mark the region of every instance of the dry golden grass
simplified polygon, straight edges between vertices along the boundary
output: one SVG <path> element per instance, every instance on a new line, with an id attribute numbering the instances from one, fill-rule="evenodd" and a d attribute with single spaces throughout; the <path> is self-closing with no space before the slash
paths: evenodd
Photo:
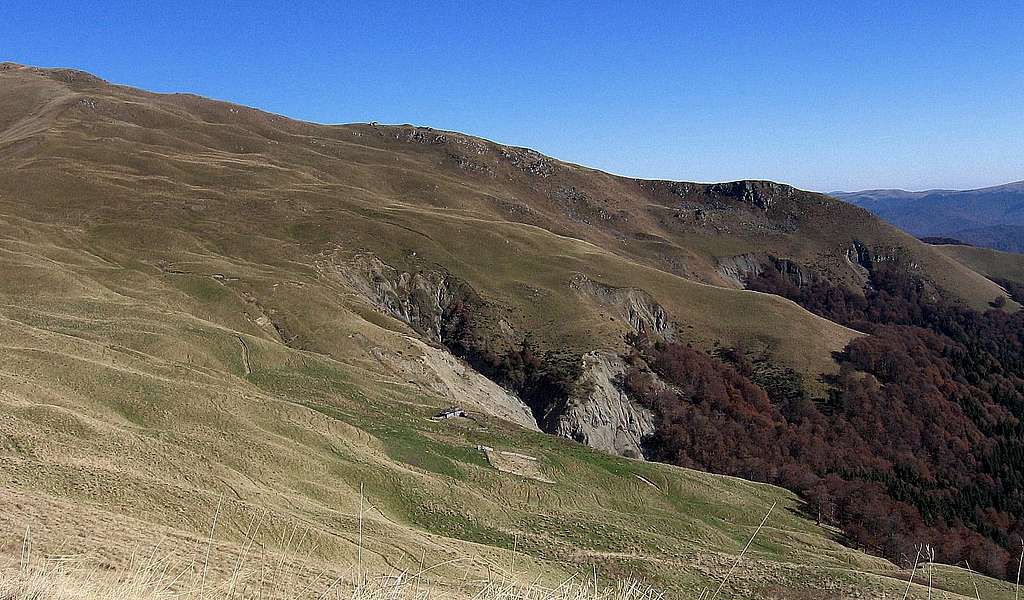
<path id="1" fill-rule="evenodd" d="M 180 579 L 162 571 L 154 572 L 147 570 L 107 578 L 59 567 L 39 567 L 0 575 L 0 600 L 242 600 L 252 598 L 263 598 L 339 600 L 608 600 L 660 600 L 661 594 L 636 582 L 628 582 L 595 587 L 588 581 L 569 580 L 554 588 L 533 584 L 465 581 L 458 587 L 446 587 L 418 581 L 415 574 L 365 577 L 361 580 L 338 579 L 318 589 L 279 589 L 268 581 L 253 582 L 240 578 L 232 581 L 204 584 L 200 581 Z"/>
<path id="2" fill-rule="evenodd" d="M 72 556 L 34 557 L 27 533 L 18 562 L 0 569 L 0 600 L 245 600 L 249 599 L 330 600 L 515 600 L 660 600 L 663 594 L 636 581 L 601 582 L 595 573 L 571 577 L 551 587 L 516 576 L 514 553 L 507 569 L 496 568 L 486 579 L 471 578 L 469 572 L 460 580 L 438 580 L 433 574 L 441 565 L 425 566 L 414 572 L 393 571 L 384 575 L 369 575 L 358 562 L 343 568 L 324 568 L 315 575 L 300 573 L 282 560 L 272 561 L 265 556 L 240 556 L 230 565 L 209 565 L 213 541 L 211 536 L 206 551 L 188 556 L 155 548 L 133 554 L 131 562 L 118 570 L 100 569 L 86 557 Z M 454 558 L 449 564 L 462 562 Z"/>
<path id="3" fill-rule="evenodd" d="M 856 279 L 846 254 L 855 239 L 883 252 L 901 254 L 951 291 L 982 307 L 999 289 L 968 269 L 863 211 L 816 194 L 799 192 L 764 211 L 739 200 L 709 200 L 695 218 L 701 195 L 683 197 L 669 191 L 670 184 L 622 178 L 459 134 L 412 127 L 320 126 L 193 96 L 159 95 L 107 84 L 84 74 L 10 67 L 0 74 L 0 215 L 25 224 L 15 238 L 50 225 L 56 229 L 42 239 L 93 253 L 90 268 L 117 266 L 124 268 L 163 265 L 190 272 L 161 283 L 193 298 L 191 309 L 232 328 L 273 338 L 275 332 L 239 317 L 243 292 L 292 325 L 302 347 L 342 357 L 345 347 L 331 334 L 331 301 L 311 303 L 319 296 L 351 292 L 333 281 L 314 280 L 313 257 L 325 251 L 370 251 L 404 270 L 441 267 L 466 280 L 486 298 L 506 307 L 505 320 L 551 347 L 619 346 L 624 324 L 573 296 L 566 284 L 578 272 L 605 284 L 645 288 L 683 324 L 682 336 L 701 344 L 745 342 L 812 376 L 831 370 L 831 352 L 842 347 L 854 334 L 783 301 L 728 288 L 716 269 L 719 258 L 748 253 L 792 258 L 843 280 Z M 305 297 L 293 306 L 287 290 L 255 285 L 276 270 L 302 285 Z M 39 281 L 84 290 L 80 272 Z M 208 278 L 214 272 L 240 278 L 226 290 L 217 290 Z M 104 292 L 154 293 L 123 283 Z M 20 264 L 17 272 L 27 279 L 40 276 L 30 264 Z"/>
<path id="4" fill-rule="evenodd" d="M 868 217 L 815 194 L 800 194 L 777 208 L 776 221 L 792 220 L 791 231 L 739 202 L 715 207 L 709 226 L 677 217 L 678 197 L 638 182 L 544 159 L 555 171 L 539 176 L 503 154 L 521 152 L 463 136 L 406 127 L 318 126 L 191 96 L 163 96 L 109 85 L 76 73 L 8 68 L 0 78 L 0 553 L 17 558 L 26 526 L 38 557 L 88 557 L 79 563 L 14 563 L 7 586 L 55 586 L 66 578 L 88 594 L 158 593 L 167 573 L 140 568 L 140 552 L 170 543 L 180 549 L 165 565 L 193 565 L 180 581 L 191 594 L 210 547 L 205 593 L 237 591 L 248 572 L 230 588 L 236 564 L 291 565 L 272 581 L 318 598 L 359 551 L 367 573 L 416 573 L 420 564 L 433 564 L 437 589 L 458 589 L 463 579 L 482 583 L 518 549 L 517 569 L 536 593 L 593 568 L 603 582 L 639 578 L 676 597 L 696 597 L 721 583 L 770 505 L 779 506 L 720 597 L 751 598 L 769 593 L 826 590 L 834 597 L 875 597 L 903 589 L 896 566 L 839 544 L 835 533 L 801 516 L 799 500 L 785 490 L 731 478 L 611 457 L 480 414 L 470 423 L 435 423 L 426 418 L 457 399 L 442 398 L 422 368 L 425 349 L 406 325 L 378 313 L 320 263 L 367 251 L 404 270 L 443 268 L 470 283 L 519 331 L 532 331 L 551 347 L 617 347 L 626 326 L 567 287 L 577 273 L 605 285 L 644 288 L 680 322 L 682 337 L 701 343 L 745 341 L 812 376 L 832 367 L 831 354 L 855 334 L 780 299 L 719 286 L 714 264 L 718 256 L 771 252 L 853 274 L 844 256 L 852 235 L 882 247 L 907 247 L 912 259 L 972 301 L 994 297 L 980 276 Z M 534 456 L 540 480 L 494 469 L 478 444 Z M 214 513 L 220 517 L 213 546 L 205 544 Z M 265 513 L 260 537 L 246 532 Z M 468 156 L 484 170 L 466 170 Z"/>
<path id="5" fill-rule="evenodd" d="M 1017 597 L 1013 587 L 967 570 L 916 561 L 911 570 L 893 573 L 893 578 L 880 586 L 869 573 L 861 573 L 861 585 L 847 588 L 830 583 L 816 587 L 792 587 L 781 582 L 753 588 L 743 582 L 755 564 L 743 558 L 773 513 L 774 506 L 770 508 L 731 565 L 722 565 L 709 584 L 683 593 L 667 594 L 629 576 L 614 582 L 599 576 L 597 570 L 583 571 L 552 583 L 517 569 L 519 556 L 514 547 L 501 563 L 492 564 L 484 577 L 466 570 L 461 577 L 439 576 L 439 572 L 471 562 L 471 557 L 457 557 L 431 565 L 421 564 L 414 570 L 368 571 L 361 561 L 361 547 L 356 554 L 356 561 L 344 565 L 290 560 L 282 556 L 272 556 L 256 548 L 255 533 L 233 556 L 215 552 L 214 526 L 203 548 L 169 548 L 163 545 L 133 551 L 130 561 L 117 569 L 84 555 L 39 554 L 32 547 L 30 531 L 26 531 L 19 555 L 0 567 L 0 600 L 430 600 L 659 600 L 670 597 L 706 600 L 733 598 L 809 599 L 814 598 L 891 598 L 939 600 L 993 600 Z"/>
<path id="6" fill-rule="evenodd" d="M 1018 282 L 1024 282 L 1024 255 L 983 248 L 960 245 L 942 245 L 936 247 L 942 252 L 968 267 L 986 276 L 1005 279 Z"/>

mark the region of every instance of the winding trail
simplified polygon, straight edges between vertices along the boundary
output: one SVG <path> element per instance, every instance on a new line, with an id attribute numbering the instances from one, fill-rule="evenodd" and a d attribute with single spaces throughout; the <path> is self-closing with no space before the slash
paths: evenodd
<path id="1" fill-rule="evenodd" d="M 247 345 L 243 337 L 240 335 L 236 337 L 241 345 L 242 353 L 242 362 L 244 371 L 246 376 L 250 376 L 252 372 L 251 365 L 249 355 L 249 350 Z"/>

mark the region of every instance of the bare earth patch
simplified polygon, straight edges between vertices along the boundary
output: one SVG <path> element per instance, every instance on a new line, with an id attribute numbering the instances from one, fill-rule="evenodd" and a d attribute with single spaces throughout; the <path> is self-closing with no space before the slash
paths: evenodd
<path id="1" fill-rule="evenodd" d="M 499 471 L 516 475 L 545 483 L 554 484 L 554 480 L 546 477 L 541 469 L 537 458 L 520 453 L 496 450 L 485 446 L 478 447 L 486 456 L 490 464 Z"/>

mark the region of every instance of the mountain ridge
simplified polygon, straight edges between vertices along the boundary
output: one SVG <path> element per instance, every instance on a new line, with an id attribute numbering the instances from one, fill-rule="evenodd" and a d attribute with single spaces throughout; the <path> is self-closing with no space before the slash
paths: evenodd
<path id="1" fill-rule="evenodd" d="M 942 188 L 937 188 L 915 191 L 898 188 L 874 188 L 855 191 L 845 191 L 839 190 L 828 192 L 828 195 L 839 197 L 848 196 L 863 196 L 885 194 L 904 196 L 919 196 L 935 194 L 980 193 L 989 193 L 1005 191 L 1018 191 L 1024 188 L 1024 179 L 1003 184 L 999 184 L 977 188 L 962 189 Z"/>
<path id="2" fill-rule="evenodd" d="M 933 190 L 918 192 L 908 192 L 901 190 L 866 190 L 858 192 L 833 192 L 834 196 L 868 209 L 903 229 L 922 237 L 949 237 L 973 244 L 998 250 L 1019 252 L 1024 251 L 1024 180 L 1005 184 L 970 190 Z"/>
<path id="3" fill-rule="evenodd" d="M 516 222 L 555 225 L 555 233 L 568 233 L 571 237 L 602 245 L 632 236 L 615 222 L 616 215 L 607 208 L 597 204 L 611 204 L 605 199 L 588 198 L 588 192 L 579 190 L 571 185 L 562 185 L 554 190 L 560 205 L 547 210 L 543 217 L 531 215 L 541 206 L 537 203 L 524 204 L 518 203 L 510 204 L 507 209 Z M 746 197 L 757 203 L 764 200 L 759 194 L 759 185 L 740 184 L 737 188 L 734 184 L 698 184 L 628 179 L 619 178 L 596 171 L 587 170 L 586 173 L 595 173 L 602 179 L 613 182 L 615 188 L 625 185 L 639 187 L 644 197 L 678 199 L 680 191 L 684 196 L 688 190 L 700 192 L 707 190 L 707 196 L 713 200 L 717 198 Z M 485 143 L 468 136 L 443 133 L 428 129 L 400 128 L 389 130 L 391 137 L 403 141 L 455 149 L 442 155 L 444 162 L 452 161 L 459 170 L 472 173 L 474 169 L 487 169 L 483 164 L 474 164 L 470 159 L 482 151 L 476 144 Z M 658 253 L 658 262 L 664 263 L 664 250 L 670 250 L 681 259 L 695 260 L 698 272 L 682 272 L 676 268 L 676 272 L 706 283 L 721 284 L 714 257 L 693 257 L 691 252 L 681 248 L 665 245 L 665 234 L 648 242 L 632 243 L 636 246 L 653 244 Z M 567 164 L 554 161 L 531 151 L 519 151 L 511 146 L 498 145 L 488 148 L 493 155 L 509 154 L 503 158 L 516 171 L 543 181 L 547 178 L 543 173 L 529 173 L 530 169 L 537 171 L 548 169 L 555 163 L 567 169 L 572 168 Z M 381 128 L 371 125 L 353 125 L 349 126 L 328 126 L 330 131 L 338 132 L 348 130 L 359 136 L 382 135 Z M 285 118 L 254 112 L 254 117 L 261 122 L 277 122 Z M 651 251 L 641 248 L 642 254 L 630 253 L 633 257 L 649 264 Z M 595 222 L 611 222 L 612 230 L 603 230 L 599 227 L 588 226 Z M 730 224 L 717 225 L 712 223 L 716 233 L 721 238 L 722 228 L 734 225 Z M 708 211 L 702 212 L 698 206 L 692 214 L 697 214 L 699 218 L 707 217 Z M 94 111 L 80 103 L 70 110 Z M 189 97 L 185 102 L 190 103 L 197 102 L 202 104 L 204 100 Z M 568 212 L 568 221 L 550 209 L 563 213 Z M 173 96 L 156 96 L 178 101 L 183 98 Z M 296 122 L 286 121 L 293 126 L 301 128 L 311 127 L 307 125 L 294 125 Z M 626 220 L 642 217 L 647 215 L 628 215 Z M 484 172 L 484 176 L 494 179 L 496 174 Z M 721 195 L 719 191 L 729 191 L 732 196 Z M 794 188 L 785 186 L 774 188 L 781 190 Z M 983 299 L 979 298 L 973 302 L 981 305 Z M 755 222 L 752 226 L 759 227 L 765 226 Z M 579 208 L 585 209 L 588 214 L 584 214 Z M 490 209 L 489 214 L 494 216 L 494 211 Z M 655 208 L 660 212 L 667 209 Z M 642 229 L 646 235 L 649 229 Z M 661 215 L 656 218 L 665 220 Z"/>
<path id="4" fill-rule="evenodd" d="M 202 539 L 223 500 L 226 543 L 245 545 L 245 522 L 259 510 L 272 511 L 275 537 L 297 523 L 315 527 L 325 546 L 309 552 L 326 563 L 352 554 L 364 482 L 371 510 L 365 534 L 374 565 L 413 567 L 424 553 L 440 564 L 456 550 L 473 558 L 467 571 L 480 576 L 510 550 L 524 554 L 522 568 L 547 579 L 591 568 L 609 577 L 636 573 L 689 597 L 716 581 L 712 565 L 729 565 L 773 501 L 787 507 L 746 557 L 753 565 L 726 594 L 803 592 L 810 589 L 902 591 L 897 566 L 839 545 L 834 532 L 803 517 L 801 500 L 779 488 L 606 455 L 532 430 L 531 417 L 617 451 L 619 423 L 607 423 L 626 336 L 653 331 L 706 350 L 742 345 L 804 375 L 811 387 L 837 368 L 831 356 L 860 334 L 777 296 L 742 289 L 743 280 L 776 259 L 794 274 L 857 289 L 871 260 L 905 264 L 953 301 L 982 307 L 1005 291 L 975 271 L 856 208 L 782 184 L 752 181 L 707 184 L 627 179 L 464 135 L 419 127 L 366 124 L 320 126 L 196 96 L 151 94 L 66 71 L 0 68 L 0 346 L 4 431 L 0 451 L 4 505 L 54 506 L 51 527 L 73 541 L 43 536 L 43 548 L 76 551 L 94 544 L 75 535 L 101 518 L 92 508 L 104 507 Z M 537 458 L 534 470 L 515 470 L 479 447 L 498 447 Z M 452 403 L 467 407 L 475 419 L 431 420 Z M 529 404 L 562 393 L 557 407 Z M 288 555 L 288 546 L 269 539 L 268 548 Z M 21 530 L 12 520 L 6 548 Z"/>

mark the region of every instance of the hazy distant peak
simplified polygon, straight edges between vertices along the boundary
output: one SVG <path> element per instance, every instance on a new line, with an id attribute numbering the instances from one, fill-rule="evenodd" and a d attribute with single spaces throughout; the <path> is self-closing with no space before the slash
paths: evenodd
<path id="1" fill-rule="evenodd" d="M 903 229 L 921 237 L 950 237 L 979 246 L 1014 252 L 1024 251 L 1024 180 L 1005 184 L 970 190 L 932 190 L 919 192 L 885 189 L 832 193 L 835 197 L 870 210 L 879 216 Z"/>
<path id="2" fill-rule="evenodd" d="M 901 189 L 887 188 L 871 189 L 856 191 L 837 191 L 829 192 L 829 195 L 839 198 L 855 197 L 865 199 L 900 198 L 909 199 L 938 194 L 964 194 L 987 193 L 1018 192 L 1024 192 L 1024 180 L 981 188 L 963 190 L 943 189 L 934 189 L 919 191 L 910 191 Z"/>

